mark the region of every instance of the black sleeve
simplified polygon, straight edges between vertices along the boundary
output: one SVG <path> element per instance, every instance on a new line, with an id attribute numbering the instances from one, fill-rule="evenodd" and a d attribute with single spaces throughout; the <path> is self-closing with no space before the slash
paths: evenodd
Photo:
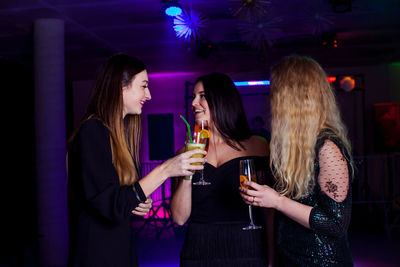
<path id="1" fill-rule="evenodd" d="M 342 156 L 346 153 L 343 149 L 339 141 L 334 139 L 330 139 L 341 151 L 339 155 L 342 160 L 346 162 L 348 175 L 350 177 L 348 181 L 349 185 L 346 194 L 346 198 L 341 202 L 337 202 L 326 194 L 323 190 L 319 190 L 317 204 L 312 208 L 309 219 L 309 223 L 311 228 L 314 232 L 332 236 L 341 236 L 346 233 L 350 223 L 352 203 L 351 186 L 351 180 L 352 174 L 350 173 L 351 167 L 349 161 Z M 339 161 L 338 157 L 337 159 L 333 159 L 331 166 L 328 168 L 332 168 L 337 175 L 341 173 L 340 166 L 341 165 L 334 161 Z M 318 179 L 320 179 L 319 175 L 328 173 L 325 171 L 320 169 L 319 164 L 320 158 L 317 156 L 317 171 Z M 317 147 L 317 154 L 318 156 L 321 148 L 326 141 L 322 138 Z M 331 176 L 333 180 L 338 177 Z"/>
<path id="2" fill-rule="evenodd" d="M 309 219 L 310 228 L 315 232 L 331 236 L 340 236 L 344 235 L 347 231 L 350 222 L 351 214 L 351 195 L 345 201 L 338 203 L 333 200 L 325 194 L 322 191 L 319 195 L 319 200 L 317 205 L 312 208 Z"/>
<path id="3" fill-rule="evenodd" d="M 82 127 L 78 136 L 78 145 L 80 149 L 82 172 L 81 176 L 84 196 L 91 206 L 104 217 L 112 221 L 120 221 L 125 219 L 132 214 L 131 212 L 140 202 L 136 197 L 132 186 L 120 186 L 119 182 L 119 178 L 115 168 L 112 162 L 112 158 L 110 142 L 110 136 L 107 128 L 98 120 L 93 119 L 87 121 Z"/>

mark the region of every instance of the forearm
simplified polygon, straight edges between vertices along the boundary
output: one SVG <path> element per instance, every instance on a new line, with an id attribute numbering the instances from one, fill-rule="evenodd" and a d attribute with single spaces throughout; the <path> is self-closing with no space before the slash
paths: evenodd
<path id="1" fill-rule="evenodd" d="M 187 180 L 181 179 L 177 188 L 172 198 L 170 203 L 171 213 L 173 221 L 179 225 L 183 225 L 188 219 L 190 215 L 191 211 L 191 207 L 192 189 L 191 181 Z"/>
<path id="2" fill-rule="evenodd" d="M 166 172 L 164 164 L 161 164 L 154 169 L 147 175 L 141 179 L 140 179 L 139 183 L 146 197 L 147 197 L 153 192 L 161 185 L 165 182 L 168 177 L 168 175 Z"/>
<path id="3" fill-rule="evenodd" d="M 196 149 L 181 154 L 169 159 L 162 164 L 158 166 L 146 176 L 139 181 L 139 183 L 146 197 L 150 194 L 163 183 L 164 183 L 167 178 L 172 177 L 187 176 L 192 175 L 194 171 L 203 169 L 204 159 L 205 158 L 193 157 L 192 156 L 197 153 L 206 154 L 204 150 Z M 196 165 L 193 163 L 201 163 L 200 165 Z"/>
<path id="4" fill-rule="evenodd" d="M 312 208 L 311 206 L 308 206 L 291 199 L 284 196 L 280 196 L 277 201 L 275 209 L 276 209 L 295 221 L 307 228 L 310 229 L 309 220 L 310 215 Z"/>

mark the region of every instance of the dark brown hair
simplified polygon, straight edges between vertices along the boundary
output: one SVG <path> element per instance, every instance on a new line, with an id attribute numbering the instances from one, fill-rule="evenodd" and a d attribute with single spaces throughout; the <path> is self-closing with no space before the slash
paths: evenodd
<path id="1" fill-rule="evenodd" d="M 206 99 L 210 110 L 212 119 L 216 128 L 222 136 L 228 145 L 237 150 L 244 149 L 244 148 L 241 142 L 251 137 L 252 134 L 246 117 L 241 97 L 233 81 L 228 75 L 220 73 L 213 73 L 211 74 L 205 75 L 198 78 L 196 83 L 198 82 L 202 82 Z"/>

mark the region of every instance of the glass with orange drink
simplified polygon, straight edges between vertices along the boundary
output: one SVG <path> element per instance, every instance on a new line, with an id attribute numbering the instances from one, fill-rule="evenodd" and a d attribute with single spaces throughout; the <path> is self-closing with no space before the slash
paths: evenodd
<path id="1" fill-rule="evenodd" d="M 240 172 L 239 177 L 240 181 L 240 185 L 245 188 L 248 188 L 248 186 L 243 184 L 244 181 L 252 181 L 257 182 L 257 179 L 253 159 L 243 159 L 245 160 L 240 160 Z M 261 227 L 254 224 L 253 220 L 252 209 L 252 205 L 249 205 L 249 210 L 250 224 L 242 229 L 245 230 L 251 230 L 260 229 Z"/>

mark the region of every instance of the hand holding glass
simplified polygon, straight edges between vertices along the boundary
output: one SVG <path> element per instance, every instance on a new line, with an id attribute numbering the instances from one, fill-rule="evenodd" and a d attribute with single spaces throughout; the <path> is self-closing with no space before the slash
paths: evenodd
<path id="1" fill-rule="evenodd" d="M 208 129 L 208 121 L 206 120 L 197 120 L 195 123 L 194 129 L 193 138 L 192 142 L 187 142 L 186 145 L 186 151 L 192 150 L 198 148 L 203 150 L 208 151 L 208 147 L 210 135 L 210 133 Z M 200 173 L 200 180 L 197 182 L 193 183 L 193 185 L 209 185 L 210 183 L 205 181 L 204 178 L 203 174 L 203 170 L 201 170 Z M 202 154 L 196 154 L 192 156 L 195 157 L 204 157 L 204 155 Z M 197 165 L 200 163 L 196 163 Z"/>
<path id="2" fill-rule="evenodd" d="M 250 181 L 257 182 L 255 169 L 254 165 L 254 161 L 251 159 L 247 159 L 243 160 L 240 160 L 240 185 L 243 187 L 248 187 L 244 185 L 243 184 L 244 181 Z M 249 230 L 260 229 L 261 227 L 254 224 L 253 220 L 252 209 L 252 205 L 249 205 L 249 210 L 250 224 L 242 229 L 245 230 Z"/>

